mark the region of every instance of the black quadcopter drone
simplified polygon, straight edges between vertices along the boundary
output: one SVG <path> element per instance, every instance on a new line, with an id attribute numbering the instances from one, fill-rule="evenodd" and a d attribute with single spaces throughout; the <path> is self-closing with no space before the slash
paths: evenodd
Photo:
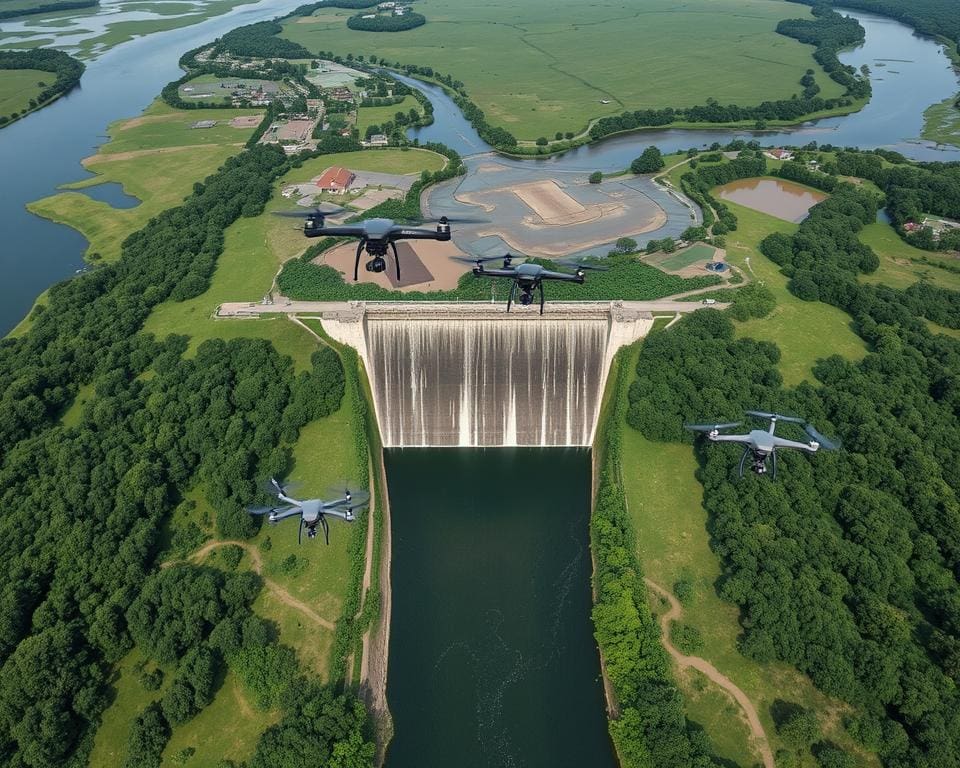
<path id="1" fill-rule="evenodd" d="M 768 430 L 758 429 L 752 430 L 747 434 L 722 434 L 721 431 L 738 427 L 743 422 L 722 423 L 709 425 L 699 424 L 684 424 L 685 429 L 705 433 L 711 441 L 743 443 L 745 447 L 739 463 L 739 476 L 742 477 L 747 456 L 752 456 L 751 470 L 760 476 L 767 473 L 766 461 L 770 457 L 772 462 L 771 478 L 775 478 L 777 469 L 776 448 L 800 449 L 813 454 L 820 449 L 835 450 L 839 448 L 840 444 L 825 437 L 804 419 L 772 413 L 756 411 L 745 411 L 748 416 L 769 420 Z M 793 441 L 774 435 L 777 422 L 795 423 L 800 425 L 810 438 L 808 442 Z"/>
<path id="2" fill-rule="evenodd" d="M 526 262 L 512 267 L 513 255 L 507 254 L 503 256 L 481 258 L 453 257 L 456 261 L 475 264 L 473 274 L 478 277 L 509 278 L 513 280 L 507 303 L 508 313 L 516 295 L 520 305 L 528 306 L 534 303 L 534 292 L 539 291 L 540 305 L 540 315 L 544 312 L 545 296 L 543 286 L 543 280 L 555 280 L 584 284 L 586 270 L 606 271 L 606 267 L 590 264 L 574 262 L 559 262 L 565 266 L 575 267 L 575 273 L 552 271 L 539 264 Z M 502 268 L 485 269 L 484 263 L 492 261 L 502 260 Z"/>
<path id="3" fill-rule="evenodd" d="M 332 517 L 348 522 L 353 522 L 357 519 L 353 512 L 365 506 L 369 500 L 369 493 L 365 491 L 351 491 L 349 486 L 330 500 L 316 499 L 298 500 L 289 495 L 291 486 L 283 485 L 272 477 L 266 486 L 266 491 L 287 505 L 282 507 L 274 506 L 251 506 L 246 508 L 249 513 L 255 515 L 267 515 L 268 523 L 275 524 L 288 517 L 299 516 L 298 544 L 302 542 L 303 527 L 307 527 L 308 539 L 317 537 L 317 525 L 322 526 L 327 544 L 329 545 L 329 527 L 326 517 Z"/>
<path id="4" fill-rule="evenodd" d="M 354 280 L 358 281 L 361 256 L 365 250 L 371 258 L 365 265 L 366 272 L 381 273 L 387 269 L 386 261 L 387 249 L 391 249 L 395 260 L 397 281 L 400 279 L 400 261 L 395 242 L 404 239 L 418 239 L 447 241 L 451 239 L 450 223 L 484 223 L 485 219 L 441 217 L 437 222 L 435 229 L 421 228 L 404 225 L 387 218 L 371 218 L 352 224 L 326 226 L 324 217 L 347 209 L 336 207 L 322 210 L 318 207 L 307 211 L 282 211 L 275 214 L 290 217 L 305 217 L 303 232 L 306 237 L 330 236 L 337 237 L 342 236 L 359 238 L 356 254 Z"/>

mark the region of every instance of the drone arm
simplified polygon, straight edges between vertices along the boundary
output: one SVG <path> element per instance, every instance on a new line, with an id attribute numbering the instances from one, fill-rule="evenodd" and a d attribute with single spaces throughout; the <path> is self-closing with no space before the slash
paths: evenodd
<path id="1" fill-rule="evenodd" d="M 340 226 L 324 226 L 313 230 L 321 235 L 334 236 L 363 237 L 366 235 L 366 231 L 363 227 L 355 225 L 344 225 Z"/>
<path id="2" fill-rule="evenodd" d="M 585 281 L 583 273 L 567 273 L 545 270 L 540 273 L 539 277 L 542 279 L 548 279 L 566 281 L 581 284 Z"/>
<path id="3" fill-rule="evenodd" d="M 706 435 L 711 441 L 720 442 L 750 443 L 750 435 L 729 435 L 710 432 Z"/>
<path id="4" fill-rule="evenodd" d="M 815 452 L 819 449 L 820 445 L 814 441 L 806 442 L 807 443 L 790 440 L 774 435 L 774 443 L 776 447 L 801 449 L 811 453 Z"/>
<path id="5" fill-rule="evenodd" d="M 544 289 L 542 281 L 538 281 L 537 285 L 539 289 L 540 295 L 540 315 L 543 315 L 544 311 L 544 307 L 545 299 Z"/>
<path id="6" fill-rule="evenodd" d="M 472 269 L 475 276 L 516 278 L 518 273 L 513 269 L 505 269 L 493 268 L 489 269 L 480 267 Z"/>
<path id="7" fill-rule="evenodd" d="M 277 510 L 276 510 L 270 515 L 270 519 L 275 522 L 297 515 L 301 515 L 301 508 L 298 506 Z"/>
<path id="8" fill-rule="evenodd" d="M 391 241 L 399 239 L 417 239 L 446 241 L 450 240 L 450 233 L 431 229 L 409 228 L 398 227 L 393 229 L 390 233 Z"/>

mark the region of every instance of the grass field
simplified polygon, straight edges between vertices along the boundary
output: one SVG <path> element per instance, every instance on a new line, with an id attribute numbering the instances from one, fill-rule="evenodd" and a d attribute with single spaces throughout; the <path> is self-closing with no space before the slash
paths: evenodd
<path id="1" fill-rule="evenodd" d="M 43 89 L 37 84 L 41 81 L 51 85 L 57 77 L 54 73 L 33 69 L 20 69 L 18 70 L 3 70 L 0 79 L 0 116 L 10 116 L 15 112 L 21 112 L 29 108 L 29 101 L 37 96 Z"/>
<path id="2" fill-rule="evenodd" d="M 139 229 L 153 216 L 179 203 L 191 191 L 193 184 L 213 172 L 230 156 L 240 151 L 243 143 L 253 130 L 227 127 L 216 136 L 218 129 L 189 131 L 183 127 L 197 119 L 194 113 L 208 110 L 176 111 L 156 101 L 141 117 L 113 124 L 109 129 L 111 140 L 100 149 L 99 153 L 86 161 L 86 167 L 97 176 L 66 186 L 70 189 L 79 189 L 106 182 L 120 182 L 125 192 L 141 200 L 141 205 L 127 209 L 118 209 L 77 192 L 66 191 L 32 203 L 27 207 L 34 213 L 75 228 L 88 239 L 87 257 L 97 253 L 105 262 L 119 258 L 121 244 L 128 235 Z M 243 110 L 209 110 L 218 113 L 221 119 L 248 112 Z M 195 141 L 195 134 L 205 134 L 206 142 L 196 145 L 182 143 Z"/>
<path id="3" fill-rule="evenodd" d="M 960 274 L 944 269 L 938 268 L 936 264 L 945 264 L 960 267 L 960 260 L 933 252 L 929 252 L 915 248 L 904 242 L 889 224 L 875 223 L 864 228 L 860 235 L 861 241 L 871 246 L 880 258 L 880 267 L 874 274 L 861 276 L 861 282 L 882 283 L 891 287 L 903 289 L 920 280 L 927 280 L 952 290 L 960 290 Z"/>
<path id="4" fill-rule="evenodd" d="M 812 58 L 813 48 L 775 33 L 777 21 L 809 15 L 809 9 L 777 0 L 699 0 L 680 6 L 665 0 L 650 0 L 639 6 L 536 0 L 519 4 L 493 0 L 480 4 L 459 0 L 433 0 L 424 9 L 427 25 L 393 35 L 347 30 L 344 22 L 353 11 L 324 8 L 321 15 L 286 21 L 283 35 L 313 51 L 331 51 L 341 54 L 375 51 L 387 60 L 431 66 L 460 80 L 490 122 L 512 131 L 521 140 L 553 135 L 556 131 L 580 133 L 591 119 L 632 109 L 702 104 L 712 97 L 721 103 L 756 104 L 768 99 L 788 99 L 800 90 L 798 82 L 808 67 L 816 70 L 823 97 L 840 95 L 840 87 L 826 76 Z"/>
<path id="5" fill-rule="evenodd" d="M 719 560 L 709 547 L 708 520 L 702 505 L 702 487 L 695 477 L 697 466 L 691 445 L 652 443 L 630 427 L 623 425 L 623 464 L 624 488 L 636 530 L 641 564 L 647 576 L 670 591 L 681 576 L 692 581 L 695 593 L 684 613 L 684 623 L 698 628 L 704 640 L 704 651 L 698 652 L 743 689 L 757 708 L 774 752 L 780 746 L 769 708 L 779 697 L 816 709 L 827 736 L 847 748 L 854 747 L 838 722 L 845 706 L 820 694 L 805 676 L 783 663 L 759 664 L 739 654 L 736 643 L 740 630 L 737 607 L 718 598 L 715 586 L 721 574 Z M 753 766 L 755 759 L 745 740 L 746 731 L 737 708 L 728 704 L 729 700 L 712 686 L 701 687 L 693 675 L 681 676 L 689 716 L 705 728 L 718 755 L 744 767 Z M 811 757 L 803 768 L 815 768 Z M 876 765 L 865 758 L 860 765 Z M 632 362 L 629 377 L 635 376 Z"/>
<path id="6" fill-rule="evenodd" d="M 715 252 L 714 247 L 703 244 L 696 244 L 669 257 L 658 264 L 661 268 L 674 271 L 682 269 L 695 263 L 704 260 L 712 258 Z"/>
<path id="7" fill-rule="evenodd" d="M 727 261 L 754 279 L 762 282 L 777 298 L 777 306 L 768 317 L 737 323 L 737 335 L 777 342 L 783 356 L 778 366 L 787 387 L 805 380 L 813 381 L 812 368 L 817 360 L 836 353 L 854 361 L 861 358 L 867 353 L 863 340 L 852 331 L 850 317 L 840 309 L 816 302 L 804 302 L 787 291 L 787 280 L 778 267 L 761 254 L 758 247 L 761 240 L 774 231 L 792 234 L 798 226 L 729 202 L 728 207 L 738 216 L 739 228 L 726 236 Z"/>
<path id="8" fill-rule="evenodd" d="M 412 108 L 422 112 L 418 102 L 411 96 L 406 96 L 403 101 L 395 105 L 376 107 L 362 107 L 358 108 L 357 125 L 362 138 L 368 126 L 373 125 L 381 125 L 387 121 L 393 121 L 397 112 L 407 113 Z"/>

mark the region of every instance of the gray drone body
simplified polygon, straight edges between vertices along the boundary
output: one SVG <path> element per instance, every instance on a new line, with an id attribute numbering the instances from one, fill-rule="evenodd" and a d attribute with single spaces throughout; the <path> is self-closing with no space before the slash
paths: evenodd
<path id="1" fill-rule="evenodd" d="M 348 522 L 354 522 L 356 518 L 354 512 L 366 505 L 369 499 L 369 493 L 362 491 L 350 491 L 348 487 L 340 497 L 329 500 L 316 499 L 299 500 L 289 495 L 286 487 L 271 477 L 267 490 L 287 506 L 282 507 L 258 506 L 248 507 L 246 511 L 256 515 L 266 515 L 269 523 L 275 524 L 289 517 L 299 516 L 300 524 L 297 541 L 300 542 L 303 528 L 307 528 L 309 538 L 316 538 L 318 523 L 323 529 L 326 541 L 329 545 L 329 529 L 327 518 L 332 517 Z"/>
<path id="2" fill-rule="evenodd" d="M 507 302 L 508 313 L 515 298 L 525 307 L 534 303 L 534 292 L 539 290 L 540 304 L 540 315 L 544 312 L 545 297 L 543 287 L 543 281 L 553 280 L 583 284 L 585 280 L 585 270 L 598 270 L 605 271 L 606 267 L 596 265 L 573 262 L 559 262 L 565 266 L 575 267 L 576 271 L 572 273 L 549 270 L 540 264 L 525 262 L 513 267 L 512 262 L 515 257 L 509 254 L 502 256 L 479 258 L 455 257 L 456 261 L 475 264 L 473 272 L 475 277 L 508 278 L 513 280 Z M 483 265 L 488 261 L 502 260 L 502 267 L 488 269 Z"/>
<path id="3" fill-rule="evenodd" d="M 685 429 L 705 433 L 709 440 L 716 442 L 736 442 L 745 446 L 739 465 L 739 474 L 742 478 L 746 460 L 748 456 L 752 457 L 751 470 L 760 476 L 767 473 L 767 460 L 771 458 L 772 468 L 771 477 L 775 479 L 777 469 L 776 450 L 784 448 L 802 450 L 813 454 L 821 449 L 832 450 L 839 448 L 839 443 L 826 438 L 804 419 L 772 413 L 753 411 L 746 411 L 746 415 L 769 420 L 769 429 L 755 429 L 745 434 L 726 434 L 722 431 L 740 426 L 742 422 L 707 424 L 684 424 Z M 810 439 L 806 442 L 790 440 L 775 434 L 777 422 L 795 423 L 801 425 Z"/>

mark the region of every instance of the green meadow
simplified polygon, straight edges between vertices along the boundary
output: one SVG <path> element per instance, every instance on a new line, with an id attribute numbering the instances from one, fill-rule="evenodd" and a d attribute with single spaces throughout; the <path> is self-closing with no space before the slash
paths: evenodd
<path id="1" fill-rule="evenodd" d="M 37 84 L 41 81 L 51 85 L 56 78 L 55 73 L 32 69 L 19 69 L 17 70 L 4 70 L 0 80 L 0 116 L 10 116 L 15 112 L 21 112 L 29 108 L 29 101 L 37 97 L 43 88 Z"/>
<path id="2" fill-rule="evenodd" d="M 349 30 L 345 21 L 354 11 L 325 8 L 314 16 L 285 21 L 283 35 L 313 51 L 377 55 L 393 62 L 426 65 L 462 81 L 471 97 L 493 124 L 505 127 L 521 139 L 552 138 L 556 131 L 580 133 L 592 119 L 632 109 L 693 106 L 712 98 L 721 103 L 756 104 L 769 99 L 787 99 L 802 89 L 798 82 L 808 67 L 816 70 L 824 98 L 840 95 L 841 88 L 826 76 L 812 58 L 813 48 L 775 33 L 778 20 L 809 16 L 809 8 L 777 0 L 697 0 L 679 6 L 667 0 L 650 0 L 637 7 L 621 3 L 586 4 L 567 0 L 531 0 L 521 4 L 497 0 L 475 3 L 464 0 L 433 0 L 421 10 L 429 21 L 417 29 L 390 34 Z"/>

